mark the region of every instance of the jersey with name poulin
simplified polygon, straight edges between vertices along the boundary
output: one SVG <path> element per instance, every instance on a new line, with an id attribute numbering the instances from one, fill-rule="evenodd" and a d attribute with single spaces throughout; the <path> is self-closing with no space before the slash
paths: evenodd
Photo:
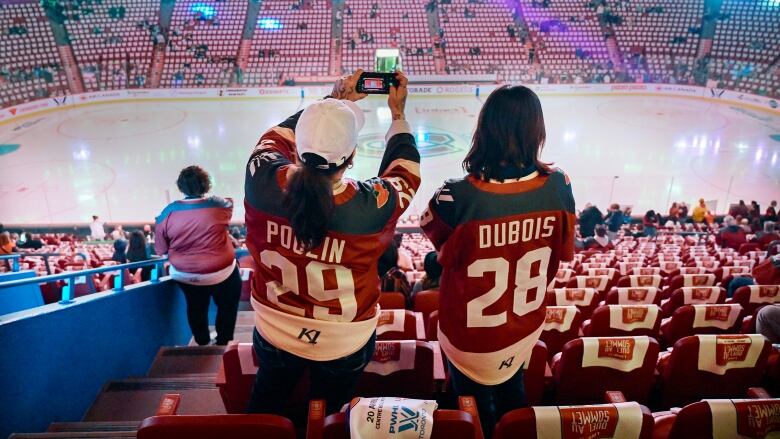
<path id="1" fill-rule="evenodd" d="M 276 347 L 310 360 L 325 361 L 343 357 L 360 349 L 374 332 L 377 323 L 380 288 L 376 262 L 392 240 L 397 220 L 409 205 L 420 184 L 419 169 L 420 157 L 406 121 L 396 121 L 391 127 L 385 153 L 377 177 L 364 181 L 344 180 L 340 188 L 334 190 L 335 208 L 324 243 L 306 252 L 291 228 L 283 203 L 284 191 L 296 156 L 294 130 L 299 113 L 263 134 L 247 165 L 245 191 L 247 246 L 258 267 L 252 290 L 252 303 L 256 313 L 256 326 L 261 335 Z"/>

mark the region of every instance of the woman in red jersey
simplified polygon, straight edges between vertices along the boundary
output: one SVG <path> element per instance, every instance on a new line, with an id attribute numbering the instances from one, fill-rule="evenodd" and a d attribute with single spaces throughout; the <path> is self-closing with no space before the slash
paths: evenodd
<path id="1" fill-rule="evenodd" d="M 312 398 L 326 399 L 328 411 L 335 412 L 351 398 L 357 381 L 373 354 L 380 291 L 376 262 L 393 238 L 396 221 L 409 204 L 419 185 L 419 153 L 404 114 L 407 79 L 398 73 L 399 86 L 392 88 L 387 101 L 394 117 L 386 136 L 386 149 L 376 177 L 365 181 L 356 181 L 342 176 L 355 158 L 358 133 L 363 124 L 363 111 L 353 102 L 365 97 L 354 90 L 359 72 L 338 82 L 331 95 L 313 104 L 264 133 L 251 155 L 246 170 L 245 201 L 248 248 L 258 267 L 252 291 L 252 303 L 256 316 L 254 348 L 260 362 L 248 411 L 259 413 L 281 413 L 289 396 L 306 368 L 310 369 Z"/>
<path id="2" fill-rule="evenodd" d="M 448 358 L 452 385 L 456 395 L 473 395 L 476 399 L 484 431 L 489 436 L 497 420 L 506 412 L 525 405 L 522 364 L 528 360 L 542 330 L 545 317 L 544 297 L 547 285 L 554 277 L 560 261 L 573 259 L 575 210 L 569 178 L 562 171 L 552 169 L 539 158 L 546 136 L 542 108 L 538 97 L 528 88 L 521 86 L 504 86 L 493 92 L 483 106 L 469 152 L 463 163 L 467 177 L 447 180 L 431 200 L 421 222 L 424 231 L 436 247 L 443 270 L 440 278 L 439 341 Z"/>

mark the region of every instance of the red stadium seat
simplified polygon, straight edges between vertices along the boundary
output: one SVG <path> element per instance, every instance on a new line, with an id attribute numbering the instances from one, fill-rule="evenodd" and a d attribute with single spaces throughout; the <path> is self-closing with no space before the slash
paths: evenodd
<path id="1" fill-rule="evenodd" d="M 649 336 L 657 339 L 661 322 L 661 315 L 660 308 L 656 305 L 607 305 L 598 307 L 593 313 L 591 319 L 583 322 L 583 334 L 587 337 L 611 337 L 634 336 Z"/>
<path id="2" fill-rule="evenodd" d="M 732 298 L 728 300 L 728 303 L 739 303 L 744 309 L 746 315 L 754 315 L 758 308 L 768 304 L 780 303 L 780 285 L 750 285 L 740 287 L 736 289 Z"/>
<path id="3" fill-rule="evenodd" d="M 426 336 L 427 340 L 432 341 L 438 341 L 438 310 L 433 312 L 429 316 L 428 322 L 426 326 Z"/>
<path id="4" fill-rule="evenodd" d="M 744 314 L 742 307 L 738 304 L 713 304 L 709 305 L 685 305 L 675 310 L 671 318 L 666 320 L 660 328 L 665 346 L 673 346 L 679 339 L 696 334 L 722 334 L 739 332 Z"/>
<path id="5" fill-rule="evenodd" d="M 620 278 L 617 283 L 617 287 L 653 287 L 660 288 L 663 280 L 660 275 L 628 275 Z"/>
<path id="6" fill-rule="evenodd" d="M 540 340 L 545 343 L 547 348 L 548 360 L 551 360 L 554 355 L 561 351 L 564 345 L 579 336 L 580 327 L 583 320 L 581 312 L 574 306 L 548 306 L 546 309 L 546 316 L 543 331 L 540 336 Z"/>
<path id="7" fill-rule="evenodd" d="M 402 310 L 406 308 L 406 298 L 403 293 L 399 292 L 380 292 L 379 303 L 381 309 L 400 309 Z"/>
<path id="8" fill-rule="evenodd" d="M 598 291 L 592 288 L 562 288 L 555 289 L 551 292 L 546 293 L 546 304 L 549 306 L 576 306 L 580 311 L 584 319 L 589 318 L 595 308 L 598 306 L 600 298 Z"/>
<path id="9" fill-rule="evenodd" d="M 667 300 L 662 301 L 661 307 L 664 317 L 668 317 L 672 315 L 676 309 L 684 305 L 705 304 L 719 304 L 725 302 L 726 291 L 722 288 L 721 287 L 683 287 L 672 292 L 671 297 Z"/>
<path id="10" fill-rule="evenodd" d="M 407 310 L 385 309 L 381 311 L 376 330 L 377 336 L 377 340 L 425 340 L 425 331 L 422 316 L 422 314 Z"/>
<path id="11" fill-rule="evenodd" d="M 439 289 L 435 290 L 426 290 L 416 293 L 413 297 L 413 310 L 422 314 L 425 323 L 427 326 L 429 315 L 438 309 L 439 305 Z"/>
<path id="12" fill-rule="evenodd" d="M 428 342 L 418 341 L 378 341 L 376 347 L 373 358 L 366 368 L 357 385 L 356 395 L 365 396 L 392 396 L 427 399 L 431 398 L 435 390 L 434 381 L 434 350 Z M 440 362 L 441 358 L 435 360 Z"/>
<path id="13" fill-rule="evenodd" d="M 595 289 L 600 294 L 604 293 L 614 286 L 614 282 L 609 276 L 603 275 L 597 276 L 575 276 L 574 278 L 570 279 L 567 285 L 568 288 L 577 288 L 581 289 L 590 288 Z"/>
<path id="14" fill-rule="evenodd" d="M 748 388 L 759 384 L 771 349 L 770 343 L 760 335 L 697 335 L 683 338 L 676 342 L 671 354 L 666 354 L 659 359 L 658 367 L 663 383 L 663 407 L 681 406 L 706 398 L 737 398 L 745 396 Z"/>
<path id="15" fill-rule="evenodd" d="M 648 287 L 624 288 L 620 287 L 618 288 L 614 288 L 607 293 L 605 300 L 605 304 L 631 305 L 644 304 L 651 304 L 660 305 L 661 299 L 661 292 L 658 288 L 652 287 Z"/>
<path id="16" fill-rule="evenodd" d="M 547 349 L 545 344 L 541 341 L 537 341 L 532 351 L 531 358 L 523 364 L 524 374 L 525 396 L 527 405 L 537 405 L 542 403 L 542 399 L 545 387 L 545 376 L 547 369 Z"/>
<path id="17" fill-rule="evenodd" d="M 515 410 L 504 415 L 497 424 L 493 437 L 494 439 L 559 438 L 609 438 L 632 439 L 651 439 L 654 425 L 653 417 L 649 409 L 635 402 L 626 403 L 563 407 L 534 407 Z"/>
<path id="18" fill-rule="evenodd" d="M 254 437 L 266 439 L 296 439 L 296 432 L 293 424 L 289 419 L 274 415 L 266 414 L 237 414 L 235 415 L 196 415 L 156 416 L 145 419 L 142 423 L 137 433 L 138 439 L 210 439 L 218 437 L 228 439 L 240 439 Z"/>
<path id="19" fill-rule="evenodd" d="M 761 249 L 760 244 L 756 243 L 745 243 L 741 244 L 738 251 L 740 255 L 744 255 L 752 251 L 762 250 Z"/>
<path id="20" fill-rule="evenodd" d="M 732 438 L 745 437 L 752 438 L 775 437 L 768 434 L 780 432 L 780 425 L 775 414 L 780 410 L 780 399 L 715 399 L 693 403 L 686 406 L 677 412 L 667 437 L 671 439 L 693 439 Z"/>
<path id="21" fill-rule="evenodd" d="M 470 414 L 460 410 L 436 410 L 433 414 L 433 427 L 431 431 L 431 439 L 474 439 L 477 437 L 478 425 Z M 346 412 L 338 413 L 332 414 L 325 418 L 321 430 L 321 435 L 313 434 L 307 434 L 307 439 L 350 439 L 349 422 L 349 416 Z"/>
<path id="22" fill-rule="evenodd" d="M 700 287 L 715 286 L 716 278 L 714 274 L 680 274 L 671 278 L 665 291 L 664 298 L 667 298 L 676 290 L 683 287 Z"/>
<path id="23" fill-rule="evenodd" d="M 727 278 L 729 280 L 735 277 L 743 275 L 750 276 L 750 269 L 747 267 L 742 267 L 726 266 L 724 267 L 720 267 L 712 273 L 716 275 L 716 282 L 722 282 L 723 287 L 728 286 Z"/>
<path id="24" fill-rule="evenodd" d="M 627 400 L 644 402 L 648 399 L 659 351 L 659 344 L 655 339 L 648 337 L 588 337 L 572 340 L 564 346 L 559 358 L 555 358 L 551 364 L 555 385 L 557 404 L 584 404 L 602 401 L 606 391 L 622 391 Z"/>

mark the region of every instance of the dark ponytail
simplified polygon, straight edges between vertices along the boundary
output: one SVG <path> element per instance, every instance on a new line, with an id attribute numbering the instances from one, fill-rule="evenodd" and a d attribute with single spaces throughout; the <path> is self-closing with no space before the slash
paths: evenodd
<path id="1" fill-rule="evenodd" d="M 333 176 L 351 163 L 351 159 L 340 166 L 327 169 L 321 169 L 303 164 L 288 180 L 285 194 L 284 203 L 291 226 L 297 239 L 307 251 L 320 246 L 324 240 L 335 206 L 333 195 Z"/>

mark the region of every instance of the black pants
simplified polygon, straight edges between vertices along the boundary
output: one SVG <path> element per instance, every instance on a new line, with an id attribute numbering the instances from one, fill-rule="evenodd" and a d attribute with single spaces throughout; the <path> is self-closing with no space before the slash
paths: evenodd
<path id="1" fill-rule="evenodd" d="M 254 350 L 258 359 L 259 367 L 255 380 L 247 413 L 259 413 L 284 415 L 284 409 L 290 395 L 297 385 L 307 367 L 310 371 L 310 399 L 325 399 L 327 414 L 336 413 L 352 398 L 358 381 L 374 352 L 376 335 L 374 334 L 362 348 L 349 356 L 329 361 L 315 361 L 302 358 L 278 349 L 264 339 L 255 328 L 253 339 Z"/>
<path id="2" fill-rule="evenodd" d="M 215 325 L 217 334 L 216 343 L 220 345 L 225 345 L 233 338 L 241 290 L 242 282 L 238 267 L 236 267 L 231 275 L 226 279 L 218 284 L 201 286 L 182 283 L 178 283 L 185 296 L 187 304 L 187 316 L 189 325 L 195 340 L 200 345 L 207 345 L 210 341 L 210 337 L 208 321 L 208 310 L 212 296 L 217 307 L 217 312 Z"/>
<path id="3" fill-rule="evenodd" d="M 490 439 L 496 424 L 504 414 L 512 410 L 525 407 L 526 405 L 524 385 L 524 372 L 522 368 L 508 380 L 500 384 L 491 386 L 475 382 L 448 362 L 450 374 L 450 382 L 456 396 L 474 396 L 485 437 Z"/>

